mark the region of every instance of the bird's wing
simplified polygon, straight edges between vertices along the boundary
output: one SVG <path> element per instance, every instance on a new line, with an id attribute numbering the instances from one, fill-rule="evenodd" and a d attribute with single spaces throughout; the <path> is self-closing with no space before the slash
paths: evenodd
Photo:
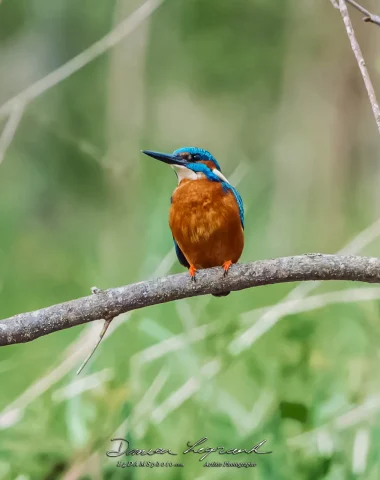
<path id="1" fill-rule="evenodd" d="M 222 185 L 224 190 L 227 191 L 231 191 L 233 194 L 238 205 L 240 218 L 242 227 L 244 230 L 244 210 L 243 201 L 238 191 L 230 184 L 226 182 L 223 182 Z"/>
<path id="2" fill-rule="evenodd" d="M 191 267 L 190 266 L 188 262 L 180 248 L 173 236 L 173 238 L 174 244 L 177 257 L 180 264 L 187 268 Z"/>
<path id="3" fill-rule="evenodd" d="M 180 264 L 183 266 L 187 268 L 191 267 L 190 266 L 179 246 L 176 241 L 173 235 L 173 240 L 177 257 Z M 170 202 L 171 204 L 172 202 L 172 197 L 171 195 Z"/>

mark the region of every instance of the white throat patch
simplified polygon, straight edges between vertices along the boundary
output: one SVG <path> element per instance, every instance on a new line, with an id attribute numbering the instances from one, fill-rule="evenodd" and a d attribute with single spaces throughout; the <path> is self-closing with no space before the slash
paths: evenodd
<path id="1" fill-rule="evenodd" d="M 186 168 L 185 166 L 175 165 L 171 165 L 171 166 L 176 172 L 178 179 L 178 185 L 183 179 L 194 180 L 202 179 L 207 178 L 205 174 L 201 172 L 195 172 L 190 169 Z M 229 182 L 225 176 L 218 170 L 213 168 L 212 172 L 219 178 L 223 181 L 229 184 Z"/>
<path id="2" fill-rule="evenodd" d="M 179 183 L 184 179 L 193 180 L 197 180 L 201 178 L 206 178 L 204 174 L 200 172 L 194 172 L 184 166 L 176 165 L 172 165 L 172 167 L 176 172 L 178 179 L 178 183 Z"/>

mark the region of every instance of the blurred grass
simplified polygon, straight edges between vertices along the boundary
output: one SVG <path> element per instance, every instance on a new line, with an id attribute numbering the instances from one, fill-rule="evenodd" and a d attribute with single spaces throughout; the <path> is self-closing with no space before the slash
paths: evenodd
<path id="1" fill-rule="evenodd" d="M 378 218 L 378 140 L 367 99 L 339 18 L 327 2 L 271 3 L 254 0 L 225 3 L 214 0 L 177 2 L 166 0 L 150 20 L 110 51 L 30 103 L 2 164 L 0 180 L 0 301 L 2 318 L 88 294 L 92 285 L 104 288 L 138 281 L 155 274 L 165 257 L 171 273 L 182 269 L 168 254 L 173 245 L 166 218 L 175 179 L 170 171 L 139 154 L 140 147 L 168 151 L 188 143 L 211 149 L 228 177 L 242 164 L 247 169 L 238 186 L 246 205 L 246 245 L 242 261 L 313 251 L 335 252 Z M 0 349 L 0 411 L 11 405 L 19 410 L 0 416 L 0 479 L 152 478 L 179 479 L 229 478 L 288 479 L 379 479 L 380 467 L 376 452 L 380 440 L 377 408 L 364 407 L 365 414 L 349 424 L 336 422 L 345 413 L 379 395 L 379 301 L 327 305 L 320 309 L 286 316 L 245 351 L 233 356 L 228 346 L 243 330 L 240 314 L 280 302 L 294 286 L 278 285 L 237 292 L 224 299 L 195 298 L 133 312 L 127 320 L 118 320 L 85 372 L 77 379 L 74 368 L 61 377 L 56 370 L 45 393 L 28 389 L 70 356 L 69 347 L 86 327 L 76 327 L 30 343 Z M 1 1 L 0 10 L 0 104 L 92 44 L 135 9 L 139 2 Z M 105 454 L 119 425 L 119 433 L 140 449 L 163 446 L 182 453 L 187 442 L 208 436 L 210 446 L 248 447 L 265 438 L 272 455 L 238 460 L 258 462 L 256 470 L 205 469 L 196 458 L 179 455 L 174 460 L 185 464 L 184 469 L 120 469 Z M 354 14 L 358 35 L 376 86 L 379 82 L 378 29 L 362 25 Z M 341 282 L 320 285 L 316 293 L 352 288 Z M 359 253 L 378 255 L 380 242 L 378 238 Z M 363 430 L 369 449 L 355 441 Z M 364 467 L 358 468 L 355 455 L 364 458 Z M 311 431 L 297 443 L 293 438 Z M 160 351 L 153 359 L 150 347 Z M 185 342 L 175 349 L 178 338 Z M 252 325 L 258 313 L 251 313 Z"/>

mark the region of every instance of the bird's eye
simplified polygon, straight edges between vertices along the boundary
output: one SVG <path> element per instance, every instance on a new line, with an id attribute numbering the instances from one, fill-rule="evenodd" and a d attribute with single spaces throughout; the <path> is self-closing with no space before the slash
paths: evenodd
<path id="1" fill-rule="evenodd" d="M 193 154 L 192 157 L 192 159 L 197 161 L 201 159 L 200 155 L 198 154 Z"/>

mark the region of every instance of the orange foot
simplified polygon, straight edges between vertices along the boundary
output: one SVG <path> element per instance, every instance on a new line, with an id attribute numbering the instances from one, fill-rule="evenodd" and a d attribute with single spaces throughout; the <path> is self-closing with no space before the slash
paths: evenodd
<path id="1" fill-rule="evenodd" d="M 191 279 L 191 280 L 195 282 L 195 276 L 197 269 L 192 265 L 190 265 L 189 272 Z"/>
<path id="2" fill-rule="evenodd" d="M 232 264 L 232 261 L 230 260 L 226 261 L 225 261 L 223 265 L 224 272 L 224 276 L 226 276 L 228 273 L 229 269 Z"/>

